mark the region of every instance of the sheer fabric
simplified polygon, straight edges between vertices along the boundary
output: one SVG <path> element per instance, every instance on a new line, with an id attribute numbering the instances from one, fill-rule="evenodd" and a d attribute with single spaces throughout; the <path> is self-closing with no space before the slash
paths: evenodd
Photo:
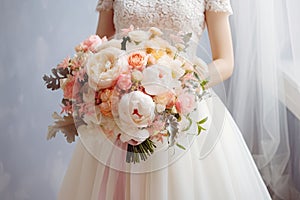
<path id="1" fill-rule="evenodd" d="M 299 39 L 300 29 L 297 21 L 300 17 L 298 10 L 300 6 L 300 3 L 292 0 L 281 1 L 263 0 L 247 0 L 243 1 L 233 0 L 232 3 L 235 13 L 231 20 L 235 54 L 235 67 L 233 75 L 228 82 L 227 105 L 243 134 L 246 142 L 252 153 L 265 182 L 274 194 L 274 199 L 299 199 L 299 189 L 296 190 L 291 176 L 293 169 L 291 168 L 290 161 L 296 159 L 290 157 L 291 153 L 289 137 L 296 138 L 289 135 L 287 114 L 284 83 L 282 72 L 290 74 L 293 76 L 300 76 L 299 60 L 300 58 L 300 43 Z M 299 129 L 295 129 L 291 134 L 299 134 Z M 299 174 L 299 167 L 294 169 Z"/>

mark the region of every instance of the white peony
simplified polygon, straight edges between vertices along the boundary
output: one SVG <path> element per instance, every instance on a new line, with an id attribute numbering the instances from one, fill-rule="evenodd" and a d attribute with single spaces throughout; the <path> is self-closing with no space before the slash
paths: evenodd
<path id="1" fill-rule="evenodd" d="M 181 86 L 181 84 L 179 80 L 173 78 L 172 70 L 168 67 L 156 64 L 155 64 L 143 70 L 143 79 L 141 82 L 142 86 L 144 87 L 146 92 L 151 95 L 156 95 L 171 91 L 171 90 L 175 90 Z"/>
<path id="2" fill-rule="evenodd" d="M 88 77 L 89 77 L 89 86 L 95 90 L 107 88 L 112 86 L 121 72 L 121 66 L 116 62 L 118 57 L 123 51 L 117 48 L 113 47 L 109 47 L 95 54 L 91 54 L 88 59 L 88 61 L 86 65 Z"/>
<path id="3" fill-rule="evenodd" d="M 139 143 L 143 142 L 145 140 L 149 137 L 149 133 L 147 129 L 144 129 L 154 120 L 155 114 L 155 104 L 150 96 L 147 95 L 142 92 L 138 91 L 134 91 L 127 94 L 123 95 L 118 105 L 118 109 L 119 121 L 118 126 L 122 132 L 120 137 L 123 142 L 126 142 L 130 140 L 134 140 Z"/>
<path id="4" fill-rule="evenodd" d="M 172 70 L 172 74 L 174 77 L 174 78 L 178 79 L 184 75 L 185 74 L 185 70 L 181 67 L 184 63 L 178 59 L 174 59 L 167 55 L 163 55 L 157 62 L 157 64 L 159 64 L 163 66 L 165 66 L 171 69 Z"/>
<path id="5" fill-rule="evenodd" d="M 137 43 L 139 43 L 143 41 L 149 40 L 149 39 L 151 35 L 151 33 L 146 31 L 139 30 L 135 30 L 130 32 L 129 31 L 128 35 L 131 40 Z"/>
<path id="6" fill-rule="evenodd" d="M 120 49 L 121 49 L 121 46 L 122 40 L 116 39 L 112 39 L 103 43 L 99 46 L 96 48 L 96 52 L 98 52 L 102 50 L 110 47 L 114 47 Z"/>

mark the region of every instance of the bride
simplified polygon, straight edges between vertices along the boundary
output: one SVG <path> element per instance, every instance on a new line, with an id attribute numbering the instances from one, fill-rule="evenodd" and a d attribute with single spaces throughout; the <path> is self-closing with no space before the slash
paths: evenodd
<path id="1" fill-rule="evenodd" d="M 94 157 L 91 148 L 87 147 L 83 141 L 79 140 L 59 192 L 58 199 L 63 200 L 94 200 L 98 199 L 105 200 L 121 200 L 125 199 L 136 200 L 148 200 L 152 199 L 165 200 L 185 200 L 216 200 L 220 199 L 233 200 L 266 200 L 271 199 L 237 126 L 220 100 L 217 96 L 211 103 L 219 111 L 211 114 L 212 118 L 210 129 L 214 128 L 214 124 L 221 124 L 215 135 L 211 130 L 194 141 L 190 149 L 182 156 L 167 166 L 160 169 L 142 173 L 132 173 L 119 171 L 103 164 Z M 101 37 L 105 36 L 110 37 L 132 24 L 136 27 L 147 27 L 154 26 L 159 28 L 193 33 L 193 40 L 198 42 L 205 27 L 207 26 L 213 58 L 213 62 L 209 66 L 210 86 L 216 85 L 229 77 L 233 69 L 233 54 L 231 36 L 228 17 L 232 12 L 229 0 L 114 0 L 99 0 L 97 9 L 100 13 L 97 34 Z"/>

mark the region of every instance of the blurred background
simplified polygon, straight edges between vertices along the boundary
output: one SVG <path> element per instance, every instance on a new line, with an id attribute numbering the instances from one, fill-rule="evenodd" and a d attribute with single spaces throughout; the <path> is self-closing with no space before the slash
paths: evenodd
<path id="1" fill-rule="evenodd" d="M 60 92 L 50 92 L 46 88 L 42 79 L 43 74 L 49 74 L 51 68 L 56 66 L 65 56 L 74 54 L 73 46 L 95 32 L 99 13 L 95 12 L 96 0 L 83 1 L 59 0 L 0 0 L 0 7 L 0 127 L 0 200 L 54 200 L 76 144 L 68 144 L 60 133 L 55 140 L 46 141 L 47 126 L 52 123 L 51 114 L 55 111 L 59 112 Z M 232 78 L 225 83 L 227 97 L 222 97 L 240 128 L 264 179 L 275 199 L 293 200 L 300 199 L 300 161 L 299 157 L 300 147 L 300 88 L 299 41 L 300 29 L 298 24 L 300 7 L 296 0 L 282 0 L 275 3 L 271 0 L 245 0 L 241 1 L 231 0 L 234 12 L 230 19 L 232 29 L 235 54 L 235 70 Z M 208 44 L 208 39 L 204 36 L 202 44 Z"/>
<path id="2" fill-rule="evenodd" d="M 67 55 L 72 56 L 74 52 L 73 47 L 89 35 L 95 33 L 98 16 L 95 7 L 97 2 L 93 0 L 88 1 L 56 0 L 0 0 L 0 89 L 1 93 L 0 102 L 0 200 L 54 200 L 71 156 L 75 144 L 68 144 L 60 133 L 55 140 L 46 141 L 47 126 L 52 123 L 51 114 L 55 111 L 60 112 L 59 105 L 62 93 L 58 92 L 51 92 L 47 90 L 42 79 L 44 73 L 50 74 L 50 69 L 54 67 Z"/>

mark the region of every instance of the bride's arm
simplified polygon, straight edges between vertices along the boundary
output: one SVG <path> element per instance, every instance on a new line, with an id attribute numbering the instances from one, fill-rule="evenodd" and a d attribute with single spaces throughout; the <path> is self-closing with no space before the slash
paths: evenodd
<path id="1" fill-rule="evenodd" d="M 233 72 L 234 60 L 232 43 L 230 27 L 229 23 L 228 14 L 224 12 L 206 11 L 205 16 L 206 14 L 206 21 L 210 42 L 212 53 L 213 62 L 209 64 L 209 71 L 210 81 L 208 87 L 215 85 L 229 78 Z"/>
<path id="2" fill-rule="evenodd" d="M 99 14 L 98 24 L 96 34 L 100 36 L 101 38 L 105 36 L 108 38 L 114 35 L 115 34 L 115 30 L 113 20 L 113 10 L 102 10 Z"/>

